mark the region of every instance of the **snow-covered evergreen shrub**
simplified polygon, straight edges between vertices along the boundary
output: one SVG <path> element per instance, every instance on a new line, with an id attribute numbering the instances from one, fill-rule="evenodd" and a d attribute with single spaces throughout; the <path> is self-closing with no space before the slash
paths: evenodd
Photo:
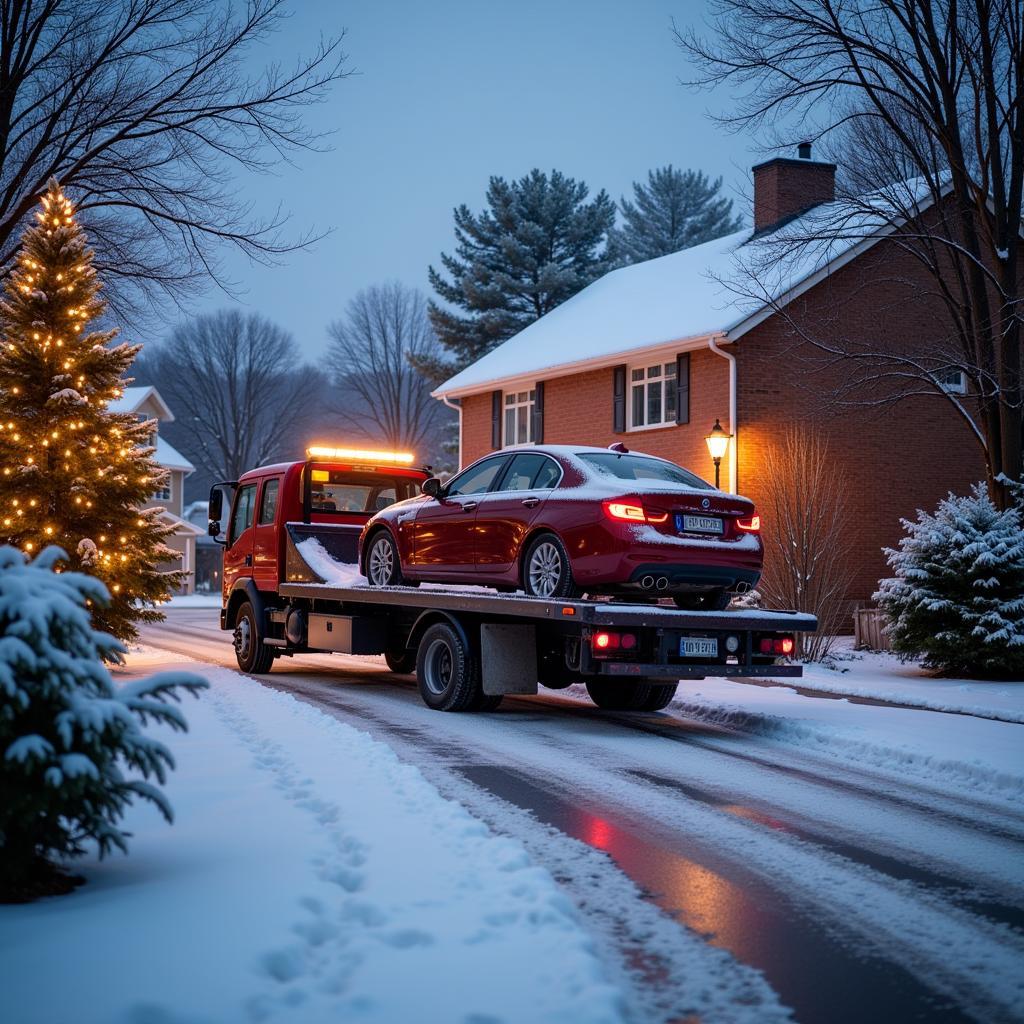
<path id="1" fill-rule="evenodd" d="M 83 854 L 86 841 L 95 841 L 102 856 L 116 848 L 127 852 L 126 835 L 117 825 L 136 796 L 154 803 L 167 820 L 172 821 L 172 808 L 158 786 L 174 766 L 170 750 L 141 730 L 151 720 L 184 731 L 187 726 L 181 711 L 173 705 L 184 691 L 196 692 L 207 685 L 199 676 L 171 671 L 116 688 L 102 660 L 118 660 L 124 649 L 118 640 L 91 627 L 89 606 L 109 599 L 101 581 L 79 573 L 54 571 L 55 564 L 67 555 L 54 545 L 28 563 L 24 554 L 13 547 L 0 547 L 0 889 L 9 894 L 28 892 L 54 874 L 50 859 Z"/>
<path id="2" fill-rule="evenodd" d="M 925 665 L 945 672 L 982 676 L 1024 675 L 1024 513 L 1018 508 L 998 510 L 980 483 L 966 497 L 948 496 L 933 514 L 919 512 L 917 522 L 902 521 L 907 533 L 898 548 L 885 551 L 896 578 L 883 580 L 875 598 L 889 618 L 888 631 L 895 651 L 905 657 L 923 656 Z"/>

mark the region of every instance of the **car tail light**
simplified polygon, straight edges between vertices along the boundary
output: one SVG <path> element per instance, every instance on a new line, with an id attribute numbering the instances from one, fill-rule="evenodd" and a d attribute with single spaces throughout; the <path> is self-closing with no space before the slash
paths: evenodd
<path id="1" fill-rule="evenodd" d="M 762 638 L 759 642 L 759 647 L 760 653 L 764 654 L 788 656 L 792 654 L 795 648 L 795 643 L 793 638 L 788 636 L 783 637 L 767 638 Z"/>
<path id="2" fill-rule="evenodd" d="M 761 527 L 761 518 L 757 513 L 747 518 L 740 518 L 736 520 L 736 525 L 739 530 L 750 532 L 759 532 Z"/>
<path id="3" fill-rule="evenodd" d="M 606 514 L 612 519 L 622 521 L 657 524 L 664 523 L 668 517 L 668 513 L 660 510 L 646 508 L 641 505 L 631 503 L 624 501 L 604 501 L 603 506 Z"/>
<path id="4" fill-rule="evenodd" d="M 618 650 L 631 651 L 637 648 L 637 638 L 635 634 L 604 631 L 593 633 L 591 640 L 592 648 L 596 655 Z"/>

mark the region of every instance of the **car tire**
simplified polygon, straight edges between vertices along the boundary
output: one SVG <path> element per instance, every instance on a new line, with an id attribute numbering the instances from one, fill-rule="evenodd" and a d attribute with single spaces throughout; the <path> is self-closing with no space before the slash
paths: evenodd
<path id="1" fill-rule="evenodd" d="M 425 704 L 432 709 L 449 712 L 469 711 L 481 707 L 484 697 L 481 684 L 479 662 L 475 653 L 459 632 L 450 623 L 442 622 L 429 626 L 420 640 L 417 652 L 416 669 L 421 696 Z"/>
<path id="2" fill-rule="evenodd" d="M 364 567 L 367 580 L 370 586 L 378 587 L 412 585 L 403 575 L 397 544 L 388 529 L 382 529 L 371 537 L 364 560 Z"/>
<path id="3" fill-rule="evenodd" d="M 574 581 L 569 556 L 562 541 L 555 534 L 547 532 L 536 536 L 527 547 L 522 563 L 522 574 L 523 588 L 526 594 L 534 597 L 556 599 L 568 599 L 578 596 L 580 592 Z"/>
<path id="4" fill-rule="evenodd" d="M 416 652 L 405 648 L 386 650 L 383 656 L 390 671 L 397 674 L 410 674 L 414 672 L 416 667 Z"/>
<path id="5" fill-rule="evenodd" d="M 672 596 L 676 607 L 683 610 L 702 611 L 721 611 L 726 609 L 732 600 L 732 596 L 726 589 L 715 589 L 707 591 L 677 594 Z"/>
<path id="6" fill-rule="evenodd" d="M 677 683 L 658 684 L 660 683 L 592 678 L 585 681 L 588 693 L 595 704 L 604 710 L 649 712 L 662 710 L 672 701 L 677 688 Z"/>
<path id="7" fill-rule="evenodd" d="M 251 602 L 246 601 L 240 607 L 236 616 L 233 643 L 237 662 L 241 671 L 250 674 L 263 674 L 270 671 L 275 657 L 275 651 L 263 643 L 263 631 L 258 621 L 258 617 Z"/>

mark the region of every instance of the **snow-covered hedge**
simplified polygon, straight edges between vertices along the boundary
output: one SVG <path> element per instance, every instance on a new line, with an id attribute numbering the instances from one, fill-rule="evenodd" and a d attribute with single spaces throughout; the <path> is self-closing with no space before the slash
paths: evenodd
<path id="1" fill-rule="evenodd" d="M 169 822 L 173 810 L 156 783 L 163 783 L 174 762 L 168 748 L 141 731 L 149 720 L 186 730 L 185 718 L 175 705 L 182 691 L 196 692 L 207 685 L 201 678 L 182 672 L 164 673 L 115 688 L 103 659 L 118 661 L 124 649 L 115 638 L 92 629 L 89 606 L 109 599 L 103 583 L 80 573 L 54 571 L 55 563 L 67 556 L 57 546 L 46 549 L 32 562 L 12 546 L 0 548 L 0 887 L 13 893 L 52 877 L 51 859 L 83 854 L 86 841 L 95 841 L 102 856 L 115 848 L 127 851 L 126 835 L 117 826 L 128 806 L 136 796 L 153 802 Z"/>
<path id="2" fill-rule="evenodd" d="M 926 666 L 950 673 L 999 677 L 1014 675 L 1024 679 L 1024 514 L 1020 508 L 998 510 L 980 483 L 966 497 L 948 496 L 933 514 L 919 512 L 917 522 L 902 521 L 907 533 L 896 549 L 885 550 L 896 577 L 882 581 L 875 598 L 889 618 L 888 631 L 895 651 L 905 657 L 923 657 Z"/>

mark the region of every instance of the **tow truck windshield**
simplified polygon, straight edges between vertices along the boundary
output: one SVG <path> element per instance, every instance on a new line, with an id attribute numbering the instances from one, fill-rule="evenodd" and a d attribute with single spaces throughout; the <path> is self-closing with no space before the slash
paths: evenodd
<path id="1" fill-rule="evenodd" d="M 396 502 L 415 496 L 418 492 L 418 480 L 367 467 L 356 470 L 332 470 L 313 468 L 311 475 L 310 508 L 313 513 L 361 513 L 371 515 Z"/>

